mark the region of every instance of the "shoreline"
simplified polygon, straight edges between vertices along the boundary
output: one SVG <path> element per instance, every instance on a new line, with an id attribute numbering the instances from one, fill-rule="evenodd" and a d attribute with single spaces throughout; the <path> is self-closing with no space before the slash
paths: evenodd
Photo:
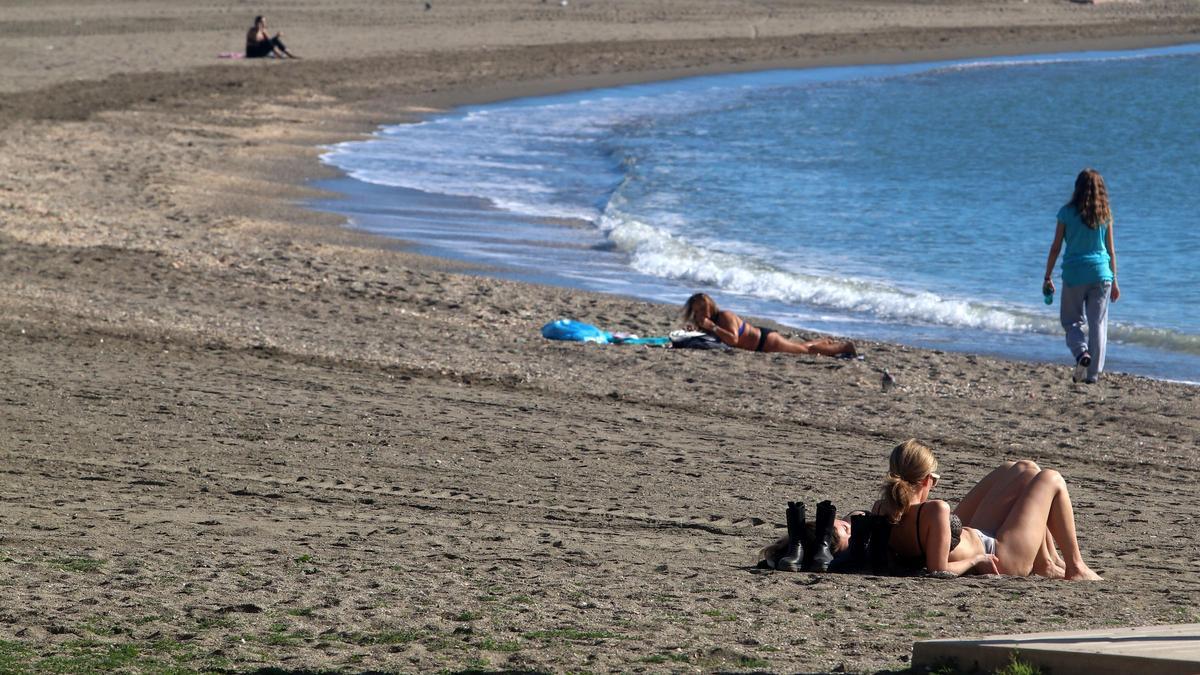
<path id="1" fill-rule="evenodd" d="M 553 221 L 554 217 L 528 215 L 491 205 L 487 196 L 462 193 L 430 192 L 415 186 L 399 188 L 362 182 L 339 171 L 340 188 L 331 181 L 323 182 L 337 197 L 321 200 L 313 208 L 344 216 L 350 229 L 405 242 L 404 232 L 391 233 L 377 228 L 391 226 L 387 218 L 380 221 L 372 208 L 359 212 L 353 204 L 365 202 L 379 205 L 382 214 L 420 203 L 420 209 L 411 216 L 396 216 L 400 223 L 413 222 L 418 229 L 437 228 L 444 217 L 436 214 L 443 208 L 459 208 L 454 206 L 439 207 L 426 204 L 444 200 L 449 206 L 461 202 L 469 211 L 478 212 L 482 219 L 478 224 L 480 233 L 488 232 L 487 222 L 489 214 L 495 214 L 507 222 L 530 224 L 531 232 L 516 235 L 520 241 L 530 240 L 555 249 L 553 233 L 545 233 L 546 240 L 538 239 L 539 224 Z M 622 284 L 634 283 L 636 290 L 604 289 L 614 284 L 596 280 L 591 284 L 563 271 L 572 269 L 569 264 L 561 260 L 550 268 L 537 268 L 506 260 L 505 255 L 531 260 L 538 249 L 536 245 L 489 260 L 492 256 L 481 252 L 493 238 L 473 239 L 470 227 L 462 226 L 463 248 L 455 248 L 444 241 L 444 235 L 431 232 L 417 236 L 421 243 L 407 241 L 408 246 L 424 255 L 445 258 L 457 265 L 480 266 L 477 274 L 580 291 L 606 293 L 636 301 L 664 303 L 669 307 L 678 304 L 663 299 L 663 293 L 652 290 L 652 284 L 674 289 L 677 295 L 686 295 L 688 288 L 669 278 L 645 277 L 630 267 Z M 887 341 L 923 349 L 946 349 L 953 352 L 1050 365 L 1064 365 L 1048 347 L 1035 354 L 1029 352 L 1029 345 L 1015 346 L 1005 349 L 1000 345 L 984 341 L 960 346 L 939 346 L 946 339 L 932 336 L 920 337 L 923 328 L 918 324 L 902 329 L 843 334 L 856 340 Z M 1170 48 L 1180 49 L 1164 53 L 1192 53 L 1200 44 L 1196 42 L 1172 44 L 1130 49 L 1117 49 L 1111 43 L 1085 51 L 1024 52 L 985 57 L 970 56 L 951 59 L 903 59 L 887 65 L 914 65 L 931 68 L 951 67 L 969 63 L 986 63 L 998 58 L 1003 63 L 1033 63 L 1045 58 L 1061 57 L 1067 61 L 1147 56 L 1155 56 Z M 1186 358 L 1184 355 L 1133 342 L 1127 346 L 1137 356 L 1107 372 L 1123 372 L 1166 382 L 1198 386 L 1200 381 L 1172 374 L 1172 369 L 1157 362 L 1169 358 Z M 707 74 L 668 75 L 666 79 L 643 79 L 635 72 L 632 84 L 619 84 L 587 89 L 569 89 L 562 93 L 573 95 L 606 95 L 610 92 L 629 91 L 628 87 L 651 83 L 660 84 L 681 83 L 698 78 L 717 86 L 719 76 L 733 74 L 719 70 Z M 494 103 L 473 103 L 427 112 L 407 122 L 377 126 L 368 139 L 373 138 L 382 130 L 478 108 L 564 95 L 547 93 L 533 85 L 531 94 L 518 98 L 505 97 Z M 846 332 L 802 323 L 780 322 L 776 317 L 770 317 L 769 325 L 811 334 L 841 334 Z M 864 61 L 835 66 L 816 65 L 788 70 L 873 67 L 877 62 Z M 742 308 L 739 312 L 762 323 L 762 308 L 756 311 Z M 1059 344 L 1061 336 L 1035 332 L 1049 345 L 1050 338 Z M 322 155 L 321 164 L 337 171 L 337 162 L 326 159 L 329 155 Z M 352 226 L 349 221 L 355 219 L 378 222 L 376 226 L 360 223 Z M 749 70 L 739 68 L 736 72 L 763 73 L 779 69 Z M 1012 337 L 1029 338 L 1029 333 L 1015 332 Z M 960 337 L 967 338 L 969 331 L 959 327 Z M 587 219 L 580 219 L 594 230 L 596 225 Z M 452 232 L 458 232 L 451 221 L 446 221 Z M 518 244 L 501 236 L 497 241 Z M 587 241 L 579 241 L 575 245 L 587 247 Z M 325 146 L 323 152 L 332 150 L 334 146 Z M 467 213 L 457 218 L 472 218 Z M 489 206 L 472 206 L 476 202 Z"/>
<path id="2" fill-rule="evenodd" d="M 1069 40 L 1032 41 L 1015 44 L 946 47 L 920 50 L 890 49 L 868 50 L 853 53 L 756 61 L 745 63 L 720 63 L 703 66 L 691 66 L 630 72 L 608 73 L 567 78 L 552 78 L 506 83 L 499 86 L 486 86 L 438 94 L 429 94 L 415 99 L 433 109 L 430 114 L 468 106 L 492 104 L 512 100 L 569 93 L 579 91 L 653 83 L 696 77 L 777 70 L 808 69 L 846 66 L 893 65 L 1013 56 L 1049 55 L 1097 51 L 1126 51 L 1200 44 L 1200 32 L 1188 34 L 1123 36 Z"/>
<path id="3" fill-rule="evenodd" d="M 320 146 L 433 107 L 659 73 L 696 63 L 736 66 L 790 58 L 850 59 L 873 48 L 901 53 L 946 38 L 953 49 L 1116 32 L 1200 35 L 1200 11 L 1155 4 L 1097 6 L 1096 24 L 1074 25 L 1075 9 L 1041 0 L 1008 4 L 880 5 L 859 13 L 807 2 L 777 6 L 755 28 L 794 32 L 755 40 L 727 36 L 765 6 L 696 0 L 660 10 L 637 3 L 587 6 L 549 18 L 519 3 L 437 3 L 433 12 L 356 0 L 331 13 L 301 8 L 279 20 L 292 44 L 312 44 L 305 61 L 192 67 L 194 53 L 164 54 L 147 73 L 146 56 L 224 25 L 223 7 L 199 4 L 188 14 L 198 33 L 176 32 L 156 15 L 137 39 L 92 28 L 56 7 L 39 23 L 18 12 L 3 46 L 36 41 L 38 61 L 17 49 L 0 71 L 24 82 L 31 62 L 45 63 L 45 89 L 0 94 L 0 326 L 2 495 L 0 645 L 13 667 L 184 669 L 435 670 L 439 669 L 880 671 L 905 668 L 913 641 L 927 637 L 1197 621 L 1200 579 L 1188 562 L 1199 557 L 1200 391 L 1119 373 L 1093 389 L 1068 384 L 1064 368 L 869 342 L 872 363 L 745 353 L 721 354 L 553 343 L 536 334 L 549 309 L 609 328 L 665 329 L 677 322 L 673 307 L 456 273 L 457 263 L 404 252 L 404 244 L 342 228 L 342 219 L 304 208 L 317 193 L 306 181 L 333 174 L 315 160 Z M 890 447 L 913 435 L 933 445 L 942 464 L 942 496 L 953 500 L 1000 460 L 1027 457 L 1062 471 L 1070 484 L 1084 555 L 1108 580 L 1084 585 L 1020 578 L 927 579 L 761 573 L 752 568 L 754 552 L 778 536 L 785 501 L 834 499 L 843 512 L 871 502 Z M 380 34 L 392 30 L 442 50 L 374 53 Z M 479 50 L 461 45 L 554 32 L 562 42 Z M 72 69 L 39 43 L 57 36 L 93 59 Z M 977 27 L 910 28 L 944 16 L 979 18 Z M 875 366 L 887 363 L 900 384 L 884 395 Z M 127 11 L 178 12 L 173 3 L 155 0 Z"/>

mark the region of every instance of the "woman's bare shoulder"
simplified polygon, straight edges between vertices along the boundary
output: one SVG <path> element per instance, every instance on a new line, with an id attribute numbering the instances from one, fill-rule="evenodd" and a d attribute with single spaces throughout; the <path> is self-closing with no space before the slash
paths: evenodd
<path id="1" fill-rule="evenodd" d="M 935 521 L 940 522 L 944 521 L 948 523 L 948 519 L 951 512 L 951 508 L 949 504 L 942 500 L 939 499 L 935 500 L 928 500 L 922 506 L 923 510 L 929 512 L 926 517 L 933 517 Z"/>

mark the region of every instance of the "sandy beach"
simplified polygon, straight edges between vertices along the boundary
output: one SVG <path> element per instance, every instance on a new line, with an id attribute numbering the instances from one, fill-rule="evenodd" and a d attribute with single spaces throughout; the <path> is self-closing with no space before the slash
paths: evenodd
<path id="1" fill-rule="evenodd" d="M 1093 387 L 1070 384 L 1068 368 L 865 342 L 866 361 L 555 343 L 539 337 L 542 323 L 563 316 L 648 335 L 678 327 L 676 307 L 508 281 L 406 251 L 403 243 L 349 231 L 337 216 L 307 210 L 322 146 L 456 104 L 709 72 L 1200 42 L 1200 4 L 1159 1 L 878 2 L 707 0 L 441 0 L 260 3 L 66 0 L 47 4 L 0 2 L 0 672 L 115 670 L 417 672 L 441 670 L 877 672 L 906 670 L 914 639 L 1199 621 L 1200 389 L 1116 373 Z M 914 435 L 933 445 L 941 461 L 939 495 L 953 502 L 999 461 L 1026 457 L 1062 471 L 1071 487 L 1084 555 L 1106 581 L 1074 584 L 1034 578 L 967 577 L 953 581 L 756 571 L 753 553 L 781 534 L 785 501 L 833 499 L 843 511 L 869 505 L 892 445 Z M 225 61 L 260 12 L 303 60 Z M 878 371 L 887 367 L 900 385 L 883 394 Z"/>

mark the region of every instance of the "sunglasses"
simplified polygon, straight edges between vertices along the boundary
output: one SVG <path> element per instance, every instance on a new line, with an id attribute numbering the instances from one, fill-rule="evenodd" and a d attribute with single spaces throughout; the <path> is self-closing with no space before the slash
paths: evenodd
<path id="1" fill-rule="evenodd" d="M 936 473 L 930 473 L 929 476 L 932 480 L 931 488 L 936 487 L 940 479 L 940 475 Z"/>

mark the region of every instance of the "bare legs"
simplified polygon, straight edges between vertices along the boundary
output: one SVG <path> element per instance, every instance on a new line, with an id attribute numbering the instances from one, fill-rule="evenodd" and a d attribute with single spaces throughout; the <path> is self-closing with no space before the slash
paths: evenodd
<path id="1" fill-rule="evenodd" d="M 823 338 L 818 340 L 802 343 L 810 352 L 832 357 L 844 355 L 857 356 L 857 351 L 853 342 L 849 341 L 839 341 L 828 338 Z"/>
<path id="2" fill-rule="evenodd" d="M 1007 462 L 984 477 L 964 498 L 955 510 L 965 525 L 992 533 L 998 537 L 1009 519 L 1029 498 L 1031 488 L 1037 478 L 1045 472 L 1033 461 L 1024 460 L 1017 462 Z M 1007 560 L 1001 556 L 1000 568 L 1007 573 L 1027 574 L 1031 573 L 1050 578 L 1068 578 L 1068 564 L 1056 550 L 1055 534 L 1051 523 L 1046 519 L 1040 526 L 1034 526 L 1029 533 L 1031 540 L 1039 528 L 1041 533 L 1031 557 L 1024 552 L 1020 552 L 1020 559 Z M 1063 503 L 1070 517 L 1070 544 L 1078 556 L 1078 546 L 1075 540 L 1073 515 L 1070 511 L 1070 499 L 1062 482 Z M 1095 578 L 1088 572 L 1071 578 Z M 1057 472 L 1050 472 L 1061 481 Z M 1044 516 L 1048 519 L 1051 515 L 1049 511 Z M 1079 565 L 1086 569 L 1080 558 Z"/>
<path id="3" fill-rule="evenodd" d="M 1031 573 L 1044 577 L 1056 579 L 1062 579 L 1066 578 L 1065 562 L 1056 549 L 1054 539 L 1047 528 L 1042 545 L 1035 558 Z"/>
<path id="4" fill-rule="evenodd" d="M 806 342 L 799 342 L 787 339 L 778 333 L 773 333 L 768 336 L 764 345 L 764 352 L 777 352 L 807 354 L 812 353 L 833 357 L 843 355 L 857 356 L 857 351 L 852 341 L 839 341 L 828 338 L 823 338 Z"/>
<path id="5" fill-rule="evenodd" d="M 1062 547 L 1064 578 L 1094 580 L 1101 578 L 1084 563 L 1077 541 L 1073 512 L 1070 497 L 1061 474 L 1053 470 L 1041 470 L 1029 483 L 996 533 L 998 566 L 1001 572 L 1006 574 L 1027 575 L 1035 571 L 1035 562 L 1045 563 L 1046 547 L 1056 542 Z M 1047 530 L 1053 539 L 1047 540 Z"/>
<path id="6" fill-rule="evenodd" d="M 1026 460 L 1018 462 L 1006 462 L 979 481 L 958 504 L 954 511 L 965 525 L 995 533 L 1017 498 L 1024 490 L 1026 486 L 1041 469 L 1036 463 Z"/>

